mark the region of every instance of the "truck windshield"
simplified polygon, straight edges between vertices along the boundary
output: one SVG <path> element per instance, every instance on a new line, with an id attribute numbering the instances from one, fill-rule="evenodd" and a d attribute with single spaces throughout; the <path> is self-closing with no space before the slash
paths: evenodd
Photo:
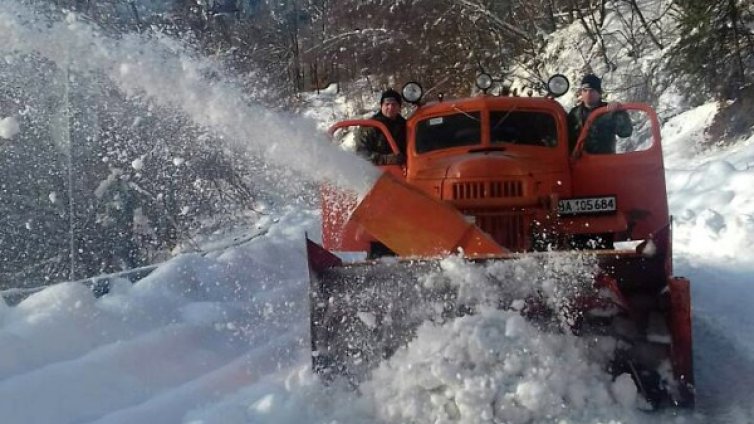
<path id="1" fill-rule="evenodd" d="M 537 146 L 550 147 L 555 147 L 557 143 L 557 136 L 556 123 L 554 118 L 551 114 L 543 112 L 539 112 L 515 110 L 509 111 L 492 111 L 490 114 L 490 133 L 491 143 L 495 145 L 508 143 Z"/>
<path id="2" fill-rule="evenodd" d="M 480 112 L 464 113 L 431 118 L 420 121 L 417 126 L 416 135 L 416 147 L 417 153 L 423 153 L 435 150 L 445 149 L 454 147 L 481 144 L 481 131 Z"/>

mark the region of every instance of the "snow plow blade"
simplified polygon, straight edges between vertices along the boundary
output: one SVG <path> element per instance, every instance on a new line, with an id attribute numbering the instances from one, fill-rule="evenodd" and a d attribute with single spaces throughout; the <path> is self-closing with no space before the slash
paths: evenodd
<path id="1" fill-rule="evenodd" d="M 539 262 L 534 271 L 547 268 L 551 258 L 591 258 L 586 279 L 577 285 L 565 275 L 548 275 L 560 287 L 555 302 L 535 290 L 524 295 L 507 281 L 490 277 L 484 268 L 484 306 L 509 308 L 513 300 L 526 300 L 521 314 L 573 334 L 609 336 L 619 341 L 610 370 L 616 375 L 627 373 L 632 375 L 640 393 L 654 405 L 692 405 L 694 401 L 691 344 L 689 281 L 678 278 L 669 278 L 668 255 L 669 226 L 655 234 L 658 243 L 645 251 L 646 243 L 627 250 L 564 251 L 514 254 L 501 246 L 449 204 L 433 198 L 385 173 L 351 214 L 350 219 L 395 253 L 397 257 L 347 264 L 323 247 L 307 240 L 310 276 L 311 338 L 314 370 L 326 380 L 345 378 L 355 386 L 381 361 L 412 340 L 418 327 L 425 321 L 441 323 L 459 316 L 470 314 L 480 305 L 443 276 L 442 262 L 452 254 L 461 254 L 455 260 L 471 262 L 482 267 L 499 265 L 503 262 L 527 257 Z"/>
<path id="2" fill-rule="evenodd" d="M 325 381 L 345 379 L 354 386 L 368 376 L 371 370 L 413 339 L 417 328 L 426 321 L 441 323 L 460 316 L 474 313 L 475 305 L 459 301 L 457 286 L 427 284 L 429 276 L 442 273 L 441 259 L 373 261 L 346 264 L 314 242 L 307 240 L 310 275 L 311 341 L 313 370 Z M 526 317 L 556 331 L 569 331 L 578 335 L 614 336 L 620 343 L 609 369 L 615 375 L 631 373 L 640 393 L 655 406 L 693 406 L 694 400 L 691 342 L 690 300 L 687 280 L 675 278 L 666 281 L 657 260 L 648 259 L 634 252 L 607 251 L 595 253 L 600 271 L 595 273 L 592 285 L 561 305 L 570 312 L 570 328 L 554 325 L 554 317 L 564 312 L 554 310 L 536 294 L 526 299 L 526 307 L 520 311 Z M 509 297 L 503 289 L 506 281 L 495 281 L 502 289 L 493 301 L 498 308 L 509 308 L 515 297 Z M 507 255 L 496 258 L 477 259 L 472 262 L 481 266 L 523 257 L 519 255 Z M 546 262 L 548 254 L 532 254 Z M 604 311 L 613 309 L 613 313 L 605 317 Z"/>
<path id="3" fill-rule="evenodd" d="M 504 254 L 509 251 L 498 244 L 472 223 L 468 222 L 458 210 L 450 205 L 439 201 L 400 181 L 388 173 L 383 173 L 376 183 L 354 211 L 350 219 L 360 224 L 395 253 L 402 257 L 430 257 L 452 253 L 462 250 L 466 256 L 472 257 Z"/>

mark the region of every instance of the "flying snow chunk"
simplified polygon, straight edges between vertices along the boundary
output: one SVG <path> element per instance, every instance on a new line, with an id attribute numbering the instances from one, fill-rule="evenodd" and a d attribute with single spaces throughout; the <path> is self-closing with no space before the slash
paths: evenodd
<path id="1" fill-rule="evenodd" d="M 650 239 L 651 240 L 647 240 L 647 243 L 644 248 L 641 252 L 642 256 L 649 257 L 653 257 L 657 252 L 657 248 L 655 243 Z"/>
<path id="2" fill-rule="evenodd" d="M 527 330 L 527 324 L 524 318 L 519 315 L 514 315 L 507 319 L 505 329 L 505 335 L 510 338 L 514 338 L 525 335 L 525 333 Z"/>
<path id="3" fill-rule="evenodd" d="M 542 381 L 523 381 L 516 386 L 515 394 L 518 402 L 526 408 L 533 411 L 541 408 L 540 400 L 545 396 L 547 392 Z"/>
<path id="4" fill-rule="evenodd" d="M 637 404 L 638 394 L 637 388 L 630 374 L 624 373 L 616 378 L 612 385 L 611 389 L 616 400 L 623 406 L 627 408 L 633 407 Z"/>
<path id="5" fill-rule="evenodd" d="M 12 117 L 7 117 L 0 120 L 0 138 L 6 139 L 10 139 L 17 135 L 20 131 L 20 127 L 17 120 Z"/>
<path id="6" fill-rule="evenodd" d="M 275 404 L 275 396 L 272 394 L 268 394 L 261 399 L 256 402 L 252 405 L 251 404 L 251 409 L 257 412 L 265 413 L 269 413 L 272 409 Z"/>
<path id="7" fill-rule="evenodd" d="M 50 192 L 48 196 L 49 199 L 51 203 L 56 204 L 57 202 L 57 193 L 55 192 Z"/>
<path id="8" fill-rule="evenodd" d="M 133 160 L 131 164 L 132 168 L 137 171 L 141 171 L 143 169 L 144 163 L 142 158 L 138 158 L 134 160 Z"/>
<path id="9" fill-rule="evenodd" d="M 369 328 L 372 329 L 376 327 L 376 319 L 375 315 L 367 312 L 361 312 L 361 311 L 357 313 L 358 318 Z"/>
<path id="10" fill-rule="evenodd" d="M 526 305 L 524 300 L 521 299 L 517 299 L 511 302 L 511 308 L 512 310 L 519 311 L 523 310 Z"/>
<path id="11" fill-rule="evenodd" d="M 182 165 L 185 161 L 186 160 L 180 157 L 174 157 L 172 160 L 173 165 L 178 166 Z"/>

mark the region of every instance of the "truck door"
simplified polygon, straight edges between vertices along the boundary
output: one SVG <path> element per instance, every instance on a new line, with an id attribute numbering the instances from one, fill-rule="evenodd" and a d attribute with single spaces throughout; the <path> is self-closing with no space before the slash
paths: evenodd
<path id="1" fill-rule="evenodd" d="M 668 234 L 669 221 L 659 121 L 653 109 L 644 103 L 622 104 L 622 109 L 630 118 L 632 130 L 630 136 L 606 141 L 617 141 L 615 148 L 595 148 L 596 142 L 595 137 L 605 137 L 605 128 L 618 112 L 608 112 L 606 107 L 595 110 L 586 122 L 571 156 L 572 191 L 574 200 L 561 204 L 561 209 L 567 208 L 566 214 L 577 216 L 583 212 L 582 220 L 589 216 L 612 215 L 625 220 L 625 232 L 616 234 L 616 241 L 646 239 L 659 233 Z M 582 212 L 581 208 L 592 210 Z"/>
<path id="2" fill-rule="evenodd" d="M 374 128 L 384 136 L 388 143 L 393 154 L 399 154 L 400 152 L 398 145 L 390 132 L 384 124 L 376 120 L 368 119 L 360 119 L 358 120 L 351 120 L 341 121 L 331 126 L 328 131 L 332 137 L 342 143 L 349 138 L 353 139 L 357 136 L 357 132 L 363 128 Z M 398 177 L 405 177 L 405 164 L 401 165 L 385 165 L 379 166 L 381 169 Z"/>
<path id="3" fill-rule="evenodd" d="M 346 252 L 369 251 L 374 240 L 358 225 L 349 222 L 349 218 L 357 204 L 357 192 L 343 191 L 325 184 L 321 188 L 323 231 L 323 246 L 328 250 Z M 398 154 L 399 150 L 395 141 L 386 126 L 379 121 L 366 119 L 350 120 L 338 122 L 328 129 L 335 142 L 342 143 L 353 142 L 359 128 L 370 127 L 375 128 L 383 134 L 394 154 Z M 406 170 L 405 165 L 390 165 L 378 166 L 382 171 L 387 172 L 401 179 L 405 179 Z"/>

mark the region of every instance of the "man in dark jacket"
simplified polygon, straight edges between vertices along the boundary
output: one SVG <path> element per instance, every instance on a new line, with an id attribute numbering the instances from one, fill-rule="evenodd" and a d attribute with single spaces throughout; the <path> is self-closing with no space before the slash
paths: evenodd
<path id="1" fill-rule="evenodd" d="M 406 121 L 400 114 L 402 99 L 399 93 L 391 89 L 382 93 L 380 100 L 380 111 L 371 118 L 382 123 L 387 127 L 396 143 L 400 153 L 396 155 L 392 150 L 386 138 L 380 130 L 374 127 L 360 127 L 356 135 L 356 151 L 376 165 L 393 165 L 405 163 L 406 145 Z"/>
<path id="2" fill-rule="evenodd" d="M 620 103 L 607 103 L 602 100 L 602 93 L 601 80 L 596 75 L 588 74 L 581 81 L 579 103 L 568 113 L 569 137 L 570 152 L 574 149 L 579 135 L 590 114 L 598 108 L 606 107 L 609 112 L 596 119 L 590 128 L 590 132 L 585 141 L 584 151 L 594 154 L 608 154 L 616 152 L 616 135 L 623 138 L 631 136 L 633 130 L 631 121 L 627 112 L 619 109 Z"/>

